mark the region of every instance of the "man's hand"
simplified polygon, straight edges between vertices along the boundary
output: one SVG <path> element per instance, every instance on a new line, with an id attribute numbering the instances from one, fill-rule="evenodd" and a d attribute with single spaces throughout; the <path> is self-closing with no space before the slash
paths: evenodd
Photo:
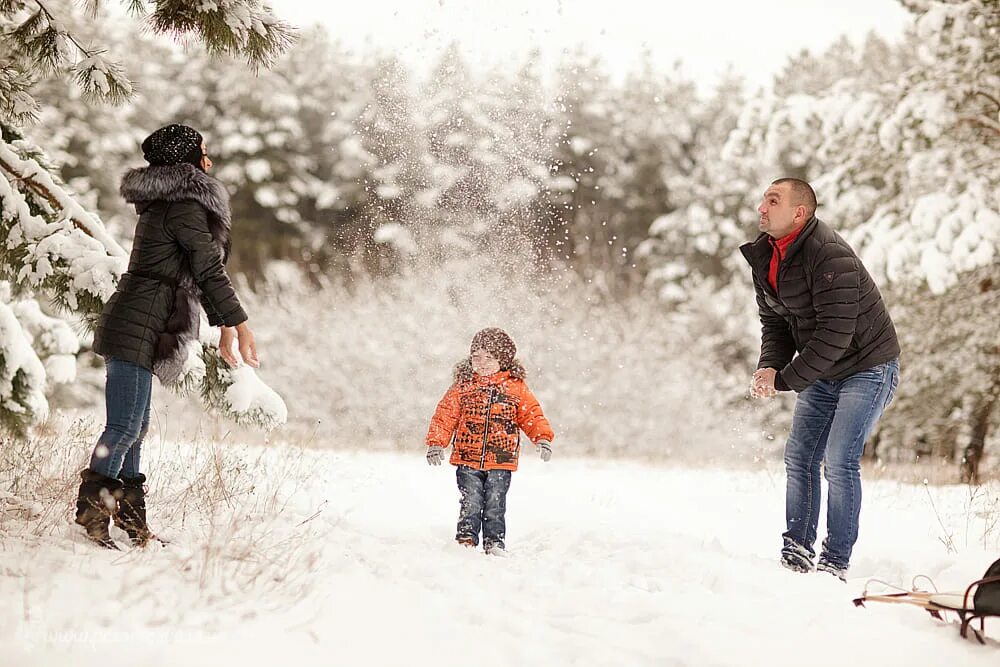
<path id="1" fill-rule="evenodd" d="M 236 332 L 240 354 L 244 362 L 253 368 L 258 368 L 260 364 L 258 359 L 254 336 L 247 323 L 244 322 L 236 326 Z"/>
<path id="2" fill-rule="evenodd" d="M 750 394 L 752 398 L 769 398 L 775 396 L 778 392 L 775 387 L 775 378 L 777 374 L 776 369 L 770 368 L 757 369 L 753 376 Z"/>

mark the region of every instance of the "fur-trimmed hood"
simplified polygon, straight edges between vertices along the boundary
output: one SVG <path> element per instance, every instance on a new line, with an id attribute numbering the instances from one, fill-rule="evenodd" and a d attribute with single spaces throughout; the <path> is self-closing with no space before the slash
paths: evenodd
<path id="1" fill-rule="evenodd" d="M 453 381 L 460 383 L 472 381 L 475 374 L 469 357 L 465 357 L 453 368 Z M 500 372 L 508 372 L 510 378 L 521 380 L 525 380 L 526 376 L 526 371 L 523 365 L 516 357 L 511 363 L 509 368 L 502 368 Z"/>
<path id="2" fill-rule="evenodd" d="M 214 238 L 225 247 L 224 257 L 228 258 L 230 244 L 231 214 L 229 193 L 221 182 L 191 164 L 184 163 L 170 166 L 151 166 L 129 169 L 123 176 L 120 187 L 120 193 L 126 201 L 135 205 L 140 214 L 145 203 L 156 201 L 194 201 L 202 205 L 210 214 L 216 224 L 209 224 Z"/>

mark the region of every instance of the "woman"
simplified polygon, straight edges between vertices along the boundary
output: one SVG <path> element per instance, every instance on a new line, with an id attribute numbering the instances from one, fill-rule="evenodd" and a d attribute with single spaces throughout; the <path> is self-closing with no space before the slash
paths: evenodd
<path id="1" fill-rule="evenodd" d="M 223 185 L 206 173 L 212 166 L 202 136 L 190 127 L 174 124 L 158 129 L 143 141 L 142 149 L 149 166 L 127 171 L 119 189 L 125 200 L 135 205 L 139 216 L 128 268 L 103 310 L 95 335 L 94 351 L 105 358 L 107 367 L 106 395 L 107 425 L 93 452 L 88 468 L 82 471 L 77 504 L 76 522 L 84 527 L 89 538 L 107 548 L 118 549 L 108 532 L 110 519 L 127 532 L 133 543 L 143 547 L 154 536 L 147 525 L 144 488 L 145 477 L 140 471 L 141 446 L 149 424 L 152 374 L 167 384 L 181 376 L 190 346 L 199 340 L 199 301 L 211 326 L 221 326 L 220 354 L 232 367 L 238 363 L 231 349 L 236 334 L 242 359 L 253 368 L 258 366 L 254 338 L 224 266 L 229 254 L 231 224 L 228 194 Z"/>

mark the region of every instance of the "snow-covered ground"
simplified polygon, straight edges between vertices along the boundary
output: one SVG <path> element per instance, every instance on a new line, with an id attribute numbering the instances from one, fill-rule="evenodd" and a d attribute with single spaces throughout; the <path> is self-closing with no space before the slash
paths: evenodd
<path id="1" fill-rule="evenodd" d="M 954 588 L 979 576 L 1000 553 L 1000 486 L 995 482 L 971 494 L 966 487 L 922 487 L 886 481 L 867 482 L 861 539 L 847 586 L 826 574 L 800 575 L 779 568 L 776 558 L 783 521 L 783 476 L 775 464 L 752 471 L 724 471 L 644 465 L 634 462 L 555 459 L 547 465 L 528 457 L 514 476 L 508 503 L 508 558 L 490 557 L 452 543 L 458 501 L 452 467 L 428 468 L 419 449 L 408 455 L 152 442 L 149 448 L 151 523 L 175 539 L 169 547 L 111 553 L 89 547 L 69 523 L 69 502 L 27 511 L 8 503 L 0 534 L 0 665 L 458 665 L 897 665 L 902 664 L 997 665 L 999 642 L 984 646 L 959 639 L 957 625 L 937 623 L 919 609 L 889 606 L 855 609 L 851 602 L 871 576 L 907 586 L 915 573 L 931 575 L 941 588 Z M 68 478 L 58 495 L 65 501 L 76 488 Z M 992 621 L 986 630 L 1000 640 L 1000 622 Z"/>

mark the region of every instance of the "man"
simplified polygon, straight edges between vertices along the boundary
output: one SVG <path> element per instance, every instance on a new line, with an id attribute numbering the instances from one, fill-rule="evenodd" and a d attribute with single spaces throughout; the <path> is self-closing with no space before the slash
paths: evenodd
<path id="1" fill-rule="evenodd" d="M 858 533 L 861 498 L 860 461 L 866 439 L 894 394 L 898 379 L 900 350 L 894 326 L 876 285 L 850 246 L 827 225 L 815 217 L 816 197 L 811 185 L 799 179 L 783 178 L 772 182 L 758 208 L 760 236 L 740 249 L 751 266 L 762 328 L 761 354 L 752 381 L 751 396 L 764 399 L 788 390 L 798 391 L 791 430 L 785 446 L 786 486 L 786 526 L 780 564 L 799 573 L 812 571 L 820 503 L 820 465 L 822 461 L 828 485 L 827 533 L 816 568 L 845 580 L 850 558 Z"/>

